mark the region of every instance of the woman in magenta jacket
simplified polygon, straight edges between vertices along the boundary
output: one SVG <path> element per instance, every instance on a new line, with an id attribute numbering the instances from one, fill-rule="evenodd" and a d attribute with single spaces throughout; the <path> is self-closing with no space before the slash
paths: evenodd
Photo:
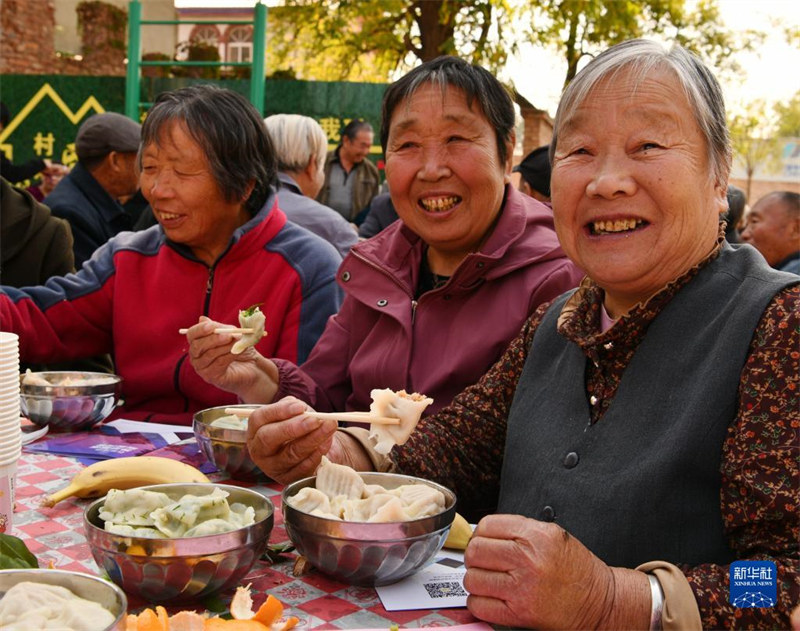
<path id="1" fill-rule="evenodd" d="M 215 322 L 204 320 L 189 331 L 190 355 L 196 372 L 215 386 L 234 392 L 245 402 L 264 403 L 292 394 L 320 411 L 367 410 L 373 387 L 422 392 L 435 400 L 426 412 L 431 413 L 448 404 L 454 395 L 477 380 L 498 358 L 535 307 L 578 285 L 583 273 L 566 258 L 555 236 L 551 210 L 509 185 L 514 141 L 514 106 L 500 83 L 487 70 L 447 56 L 415 69 L 389 87 L 384 98 L 381 140 L 386 158 L 386 173 L 393 203 L 401 219 L 371 239 L 354 246 L 338 270 L 337 280 L 345 292 L 343 307 L 328 322 L 322 336 L 302 367 L 280 359 L 269 360 L 253 350 L 238 356 L 230 355 L 230 341 L 214 333 Z"/>

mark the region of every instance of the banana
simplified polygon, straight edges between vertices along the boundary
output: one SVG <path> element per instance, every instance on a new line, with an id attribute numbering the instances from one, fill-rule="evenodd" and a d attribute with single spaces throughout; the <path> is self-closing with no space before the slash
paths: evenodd
<path id="1" fill-rule="evenodd" d="M 68 486 L 46 497 L 42 502 L 44 506 L 53 506 L 67 497 L 92 498 L 103 496 L 112 488 L 123 490 L 152 484 L 171 483 L 188 483 L 192 482 L 205 483 L 211 482 L 202 472 L 189 465 L 174 459 L 152 456 L 139 456 L 137 457 L 124 457 L 106 460 L 92 464 L 76 474 Z"/>
<path id="2" fill-rule="evenodd" d="M 471 526 L 462 515 L 456 513 L 446 540 L 443 547 L 462 550 L 466 549 L 473 532 Z"/>

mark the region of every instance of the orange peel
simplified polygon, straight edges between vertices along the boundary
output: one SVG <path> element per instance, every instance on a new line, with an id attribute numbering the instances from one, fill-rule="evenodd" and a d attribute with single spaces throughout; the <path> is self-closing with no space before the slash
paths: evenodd
<path id="1" fill-rule="evenodd" d="M 270 594 L 268 595 L 266 600 L 259 608 L 253 617 L 253 619 L 269 627 L 281 618 L 283 611 L 283 605 L 279 600 Z"/>

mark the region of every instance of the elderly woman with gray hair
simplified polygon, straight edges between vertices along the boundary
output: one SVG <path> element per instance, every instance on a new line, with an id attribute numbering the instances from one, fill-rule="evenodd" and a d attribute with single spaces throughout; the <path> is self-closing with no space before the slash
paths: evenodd
<path id="1" fill-rule="evenodd" d="M 494 505 L 496 513 L 481 519 L 465 552 L 468 607 L 476 617 L 501 625 L 542 629 L 619 629 L 788 628 L 790 611 L 799 600 L 798 437 L 800 418 L 797 383 L 800 340 L 800 279 L 771 269 L 751 246 L 731 247 L 724 239 L 724 214 L 731 153 L 721 89 L 709 69 L 679 46 L 667 51 L 653 41 L 633 40 L 612 47 L 589 63 L 566 89 L 557 112 L 552 145 L 552 196 L 556 229 L 567 255 L 588 272 L 579 288 L 538 309 L 498 363 L 480 381 L 457 396 L 451 406 L 422 420 L 408 442 L 381 459 L 362 430 L 337 430 L 334 424 L 307 416 L 303 403 L 289 398 L 260 409 L 250 417 L 250 444 L 262 446 L 258 464 L 269 474 L 284 482 L 313 473 L 322 455 L 361 470 L 392 469 L 436 480 L 456 491 L 462 511 Z"/>
<path id="2" fill-rule="evenodd" d="M 313 118 L 295 114 L 277 114 L 267 117 L 264 121 L 274 146 L 278 162 L 278 177 L 280 181 L 278 196 L 281 209 L 289 220 L 309 230 L 334 245 L 343 258 L 359 239 L 355 228 L 335 210 L 318 202 L 314 199 L 323 185 L 325 160 L 327 149 L 327 138 L 321 126 Z"/>
<path id="3" fill-rule="evenodd" d="M 238 325 L 238 311 L 261 303 L 269 333 L 256 344 L 263 353 L 302 363 L 323 330 L 327 317 L 338 310 L 339 295 L 334 278 L 340 259 L 332 245 L 287 221 L 276 200 L 277 159 L 258 111 L 240 94 L 210 85 L 197 85 L 159 94 L 143 125 L 139 155 L 141 188 L 159 224 L 143 231 L 122 233 L 101 246 L 77 274 L 51 278 L 44 286 L 0 290 L 0 320 L 4 330 L 19 333 L 22 361 L 52 362 L 112 352 L 117 373 L 123 377 L 123 406 L 113 414 L 131 419 L 191 424 L 193 413 L 203 408 L 237 402 L 233 395 L 209 386 L 190 366 L 187 340 L 178 330 L 210 317 L 227 325 Z M 226 332 L 220 336 L 232 342 L 235 335 Z"/>

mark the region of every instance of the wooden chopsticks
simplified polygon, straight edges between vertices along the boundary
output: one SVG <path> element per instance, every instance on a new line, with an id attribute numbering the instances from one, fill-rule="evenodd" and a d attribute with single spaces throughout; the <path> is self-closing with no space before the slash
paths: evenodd
<path id="1" fill-rule="evenodd" d="M 318 412 L 311 410 L 305 410 L 307 415 L 322 419 L 329 419 L 365 423 L 383 425 L 400 425 L 400 419 L 375 415 L 369 412 L 342 412 L 328 413 Z M 224 413 L 241 417 L 248 417 L 257 408 L 225 408 Z"/>
<path id="2" fill-rule="evenodd" d="M 250 334 L 254 332 L 253 328 L 224 327 L 219 327 L 214 330 L 214 334 L 222 334 L 226 333 L 235 334 Z M 188 328 L 179 328 L 179 334 L 184 334 L 188 333 Z"/>

